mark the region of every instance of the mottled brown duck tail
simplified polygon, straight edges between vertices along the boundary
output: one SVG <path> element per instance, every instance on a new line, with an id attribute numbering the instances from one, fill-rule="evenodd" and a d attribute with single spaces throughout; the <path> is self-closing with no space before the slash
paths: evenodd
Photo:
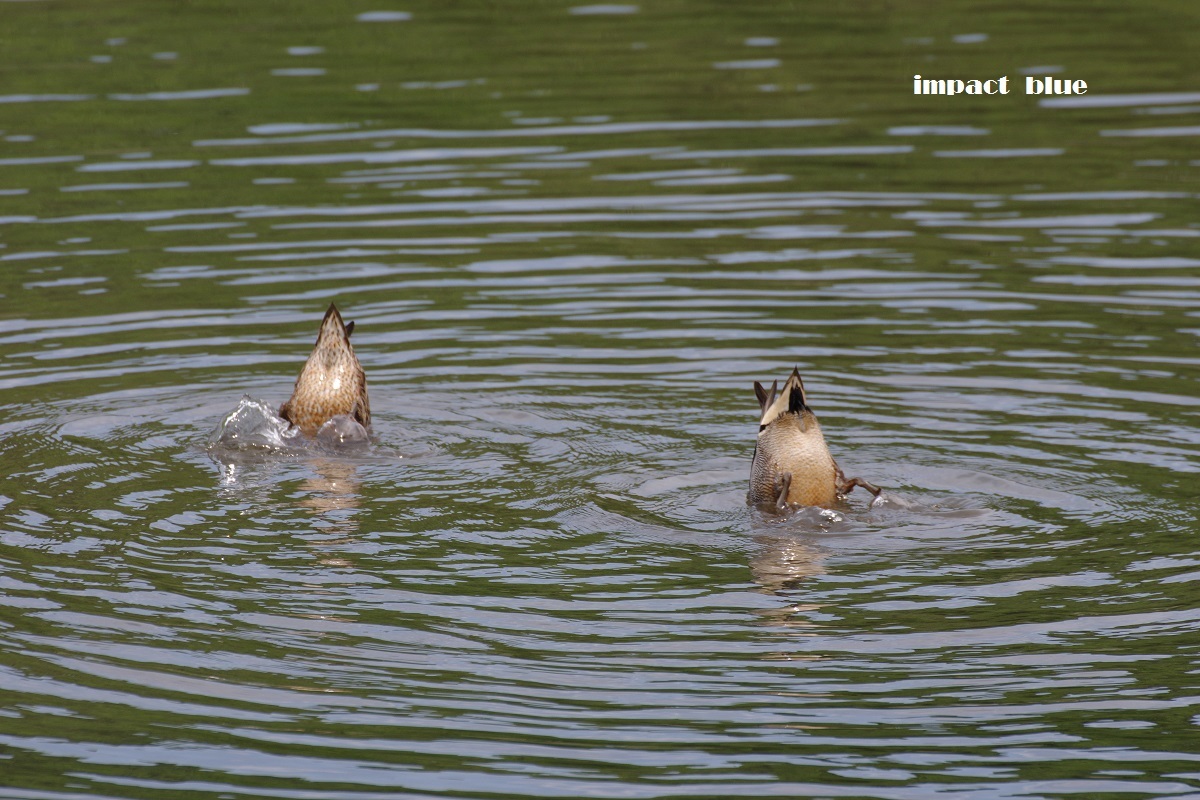
<path id="1" fill-rule="evenodd" d="M 370 424 L 370 413 L 365 374 L 350 343 L 350 336 L 355 323 L 345 324 L 335 304 L 331 303 L 321 324 L 315 346 L 296 381 L 293 393 L 280 409 L 280 416 L 309 436 L 313 436 L 324 423 L 338 415 L 349 415 L 367 429 Z"/>

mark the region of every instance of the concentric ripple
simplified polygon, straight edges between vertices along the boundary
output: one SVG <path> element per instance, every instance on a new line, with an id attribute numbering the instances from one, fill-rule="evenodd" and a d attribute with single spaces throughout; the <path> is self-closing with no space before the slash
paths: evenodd
<path id="1" fill-rule="evenodd" d="M 71 798 L 722 797 L 1189 797 L 1199 792 L 1196 673 L 1200 424 L 1195 196 L 1188 182 L 1194 126 L 1159 124 L 1196 103 L 1174 67 L 1145 84 L 1034 105 L 926 106 L 888 87 L 849 87 L 839 64 L 894 75 L 953 51 L 990 68 L 1001 30 L 931 37 L 930 18 L 977 32 L 978 19 L 894 10 L 886 32 L 854 28 L 830 10 L 795 25 L 791 7 L 698 11 L 685 22 L 648 5 L 545 7 L 518 21 L 489 6 L 347 10 L 303 1 L 281 18 L 264 9 L 190 4 L 167 16 L 117 3 L 100 10 L 13 3 L 12 84 L 0 98 L 0 607 L 0 798 Z M 356 323 L 354 346 L 369 376 L 372 445 L 359 449 L 211 447 L 218 424 L 249 394 L 268 413 L 287 397 L 331 299 Z M 745 506 L 758 415 L 752 382 L 782 379 L 797 365 L 839 465 L 886 488 L 886 504 L 855 493 L 844 506 L 777 519 Z M 1086 27 L 1103 57 L 1068 48 L 1099 74 L 1117 56 L 1142 64 L 1136 30 L 1100 9 L 1086 21 L 1048 8 L 1036 31 L 996 19 L 1042 52 L 1067 52 L 1051 32 Z M 1173 32 L 1190 28 L 1170 17 L 1153 47 L 1185 63 Z"/>

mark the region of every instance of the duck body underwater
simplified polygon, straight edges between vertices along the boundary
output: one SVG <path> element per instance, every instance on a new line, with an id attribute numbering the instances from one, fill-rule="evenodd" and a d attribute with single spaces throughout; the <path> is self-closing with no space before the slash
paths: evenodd
<path id="1" fill-rule="evenodd" d="M 794 369 L 780 392 L 776 380 L 768 391 L 757 381 L 754 386 L 761 410 L 760 427 L 751 469 L 748 497 L 750 503 L 776 513 L 785 513 L 794 508 L 808 506 L 830 507 L 859 485 L 878 497 L 882 490 L 860 478 L 847 479 L 830 452 L 815 414 L 809 406 L 798 369 Z"/>

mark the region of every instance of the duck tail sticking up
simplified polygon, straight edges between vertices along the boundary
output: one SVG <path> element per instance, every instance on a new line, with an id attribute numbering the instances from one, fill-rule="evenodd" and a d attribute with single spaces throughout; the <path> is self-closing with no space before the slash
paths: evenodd
<path id="1" fill-rule="evenodd" d="M 365 429 L 370 427 L 370 412 L 365 373 L 349 340 L 355 324 L 344 322 L 335 304 L 331 303 L 322 321 L 314 348 L 296 381 L 292 395 L 280 409 L 280 416 L 309 436 L 314 436 L 323 425 L 335 416 L 344 415 L 353 419 Z"/>
<path id="2" fill-rule="evenodd" d="M 801 376 L 796 367 L 780 389 L 774 380 L 769 391 L 756 381 L 754 387 L 761 411 L 758 439 L 752 464 L 748 499 L 751 503 L 782 513 L 799 506 L 830 506 L 859 485 L 878 495 L 880 490 L 860 478 L 847 479 L 830 452 L 815 414 L 809 405 Z"/>

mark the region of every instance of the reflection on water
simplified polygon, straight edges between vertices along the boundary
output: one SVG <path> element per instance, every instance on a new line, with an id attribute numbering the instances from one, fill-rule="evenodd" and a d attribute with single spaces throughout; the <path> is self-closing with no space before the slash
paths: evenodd
<path id="1" fill-rule="evenodd" d="M 317 514 L 358 508 L 358 492 L 360 484 L 354 464 L 323 459 L 315 461 L 311 465 L 318 477 L 307 480 L 302 484 L 302 489 L 311 495 L 300 502 L 300 505 L 307 507 Z"/>
<path id="2" fill-rule="evenodd" d="M 829 553 L 821 550 L 815 544 L 785 536 L 759 536 L 754 539 L 761 547 L 760 551 L 753 555 L 748 563 L 755 581 L 767 591 L 776 593 L 789 590 L 802 590 L 805 579 L 826 574 L 824 563 Z"/>
<path id="3" fill-rule="evenodd" d="M 352 568 L 353 562 L 335 553 L 337 549 L 354 543 L 360 529 L 354 512 L 360 507 L 360 491 L 361 485 L 354 463 L 318 460 L 311 464 L 317 476 L 304 481 L 300 486 L 304 495 L 298 502 L 299 506 L 307 509 L 314 515 L 319 516 L 324 524 L 321 530 L 328 538 L 312 542 L 314 548 L 332 548 L 335 552 L 322 559 L 323 565 L 333 568 Z"/>
<path id="4" fill-rule="evenodd" d="M 945 5 L 853 19 L 842 8 L 696 7 L 684 18 L 652 5 L 550 5 L 517 15 L 477 4 L 353 9 L 301 1 L 287 10 L 192 3 L 166 14 L 115 4 L 5 3 L 7 81 L 0 116 L 0 797 L 201 798 L 813 796 L 1188 796 L 1200 790 L 1193 759 L 1197 552 L 1197 295 L 1192 142 L 1192 12 L 1163 6 L 1131 26 L 1127 9 L 1101 3 L 1084 19 L 1053 6 L 1010 18 Z M 798 366 L 839 465 L 884 487 L 886 504 L 855 496 L 835 513 L 761 519 L 745 502 L 757 416 L 752 383 Z M 289 439 L 275 412 L 312 346 L 312 321 L 332 300 L 358 320 L 354 346 L 372 385 L 373 441 L 352 452 Z M 1017 74 L 1085 77 L 1090 94 L 1068 98 L 928 98 L 905 93 L 913 73 Z M 230 410 L 258 414 L 245 439 L 228 440 Z"/>

